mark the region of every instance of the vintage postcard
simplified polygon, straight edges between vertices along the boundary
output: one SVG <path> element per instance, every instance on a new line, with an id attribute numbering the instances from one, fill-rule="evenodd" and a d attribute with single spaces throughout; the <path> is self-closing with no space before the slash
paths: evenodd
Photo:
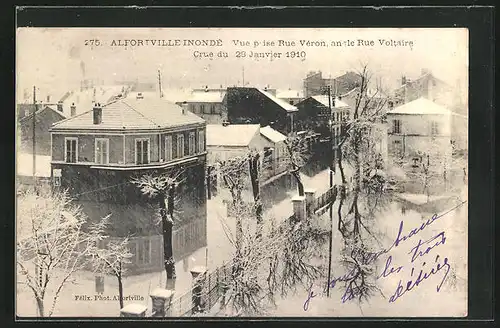
<path id="1" fill-rule="evenodd" d="M 465 317 L 468 313 L 468 29 L 458 28 L 285 28 L 18 28 L 16 44 L 16 198 L 16 314 L 20 317 L 364 317 Z"/>

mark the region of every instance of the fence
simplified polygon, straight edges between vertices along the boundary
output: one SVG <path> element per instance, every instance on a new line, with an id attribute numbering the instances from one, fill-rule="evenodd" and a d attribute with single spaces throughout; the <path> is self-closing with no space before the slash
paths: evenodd
<path id="1" fill-rule="evenodd" d="M 337 193 L 337 189 L 334 187 L 332 187 L 329 189 L 323 194 L 315 199 L 312 205 L 312 210 L 316 212 L 319 211 L 321 212 L 324 208 L 336 199 Z M 318 214 L 322 214 L 320 213 L 315 213 Z"/>
<path id="2" fill-rule="evenodd" d="M 230 278 L 232 266 L 232 261 L 222 265 L 211 272 L 205 272 L 193 278 L 193 287 L 185 293 L 173 299 L 167 312 L 167 316 L 180 317 L 190 316 L 198 312 L 211 309 L 216 305 L 219 300 L 223 299 L 226 289 L 227 283 Z"/>

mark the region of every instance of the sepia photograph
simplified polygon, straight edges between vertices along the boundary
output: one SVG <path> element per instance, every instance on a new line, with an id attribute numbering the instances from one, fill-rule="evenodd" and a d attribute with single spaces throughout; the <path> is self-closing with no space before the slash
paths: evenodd
<path id="1" fill-rule="evenodd" d="M 18 27 L 16 31 L 16 128 L 15 313 L 19 318 L 62 317 L 94 318 L 223 317 L 468 317 L 468 107 L 469 31 L 465 28 L 62 28 Z"/>

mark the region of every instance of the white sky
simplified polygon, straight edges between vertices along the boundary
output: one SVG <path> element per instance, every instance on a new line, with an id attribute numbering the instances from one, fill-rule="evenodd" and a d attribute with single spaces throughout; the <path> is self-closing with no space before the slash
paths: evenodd
<path id="1" fill-rule="evenodd" d="M 85 76 L 111 82 L 114 78 L 156 81 L 158 68 L 162 73 L 162 81 L 165 88 L 198 88 L 207 84 L 212 86 L 241 84 L 243 67 L 246 82 L 256 86 L 268 85 L 272 88 L 302 88 L 302 80 L 310 70 L 322 70 L 325 76 L 350 69 L 358 68 L 360 62 L 367 62 L 372 71 L 379 76 L 387 87 L 394 88 L 403 74 L 411 78 L 418 77 L 422 68 L 428 68 L 438 77 L 455 86 L 458 78 L 466 89 L 468 58 L 468 31 L 464 29 L 374 29 L 370 28 L 356 29 L 341 28 L 331 29 L 269 29 L 234 28 L 230 29 L 181 28 L 19 28 L 17 35 L 17 83 L 19 91 L 35 85 L 56 90 L 65 90 L 77 88 L 82 77 L 81 62 L 85 63 Z M 327 41 L 367 39 L 375 41 L 375 47 L 300 47 L 235 47 L 231 40 L 261 41 L 265 39 L 273 41 L 282 40 L 323 40 Z M 222 39 L 223 47 L 160 47 L 154 46 L 130 47 L 113 47 L 109 44 L 115 39 Z M 269 50 L 283 52 L 291 50 L 307 51 L 306 60 L 284 58 L 271 61 L 267 59 L 235 58 L 234 53 L 238 50 L 265 52 Z M 232 58 L 222 59 L 194 59 L 193 50 L 217 52 L 221 50 L 227 51 Z M 378 44 L 378 39 L 388 39 L 413 41 L 413 47 L 383 47 Z M 98 39 L 107 45 L 92 48 L 84 45 L 85 39 Z"/>

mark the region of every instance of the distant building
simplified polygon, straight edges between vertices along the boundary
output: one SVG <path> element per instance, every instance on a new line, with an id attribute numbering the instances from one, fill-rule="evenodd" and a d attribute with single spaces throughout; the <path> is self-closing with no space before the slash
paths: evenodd
<path id="1" fill-rule="evenodd" d="M 309 97 L 297 104 L 298 112 L 295 116 L 295 123 L 297 131 L 313 131 L 319 133 L 324 137 L 330 138 L 332 132 L 331 128 L 332 126 L 334 135 L 340 134 L 340 127 L 341 123 L 349 118 L 350 112 L 350 106 L 346 103 L 338 98 L 331 97 L 330 102 L 327 95 L 319 95 Z"/>
<path id="2" fill-rule="evenodd" d="M 163 268 L 163 250 L 161 239 L 157 237 L 161 232 L 155 223 L 159 218 L 155 206 L 158 201 L 143 195 L 137 186 L 131 183 L 132 179 L 147 174 L 158 174 L 184 170 L 186 179 L 179 187 L 177 208 L 180 221 L 174 227 L 174 256 L 177 261 L 201 247 L 206 247 L 206 209 L 205 176 L 206 151 L 205 144 L 206 125 L 204 120 L 175 104 L 161 99 L 132 99 L 126 98 L 103 105 L 97 104 L 88 111 L 57 123 L 52 128 L 52 177 L 55 187 L 67 189 L 88 217 L 93 221 L 112 213 L 110 235 L 116 237 L 135 236 L 132 251 L 135 255 L 129 271 L 136 273 L 155 271 Z"/>
<path id="3" fill-rule="evenodd" d="M 260 89 L 252 87 L 231 87 L 227 89 L 226 99 L 227 115 L 228 121 L 232 124 L 259 124 L 264 127 L 268 125 L 286 135 L 294 130 L 294 115 L 297 111 L 297 107 L 287 102 L 276 97 L 265 89 Z"/>
<path id="4" fill-rule="evenodd" d="M 292 105 L 296 105 L 296 104 L 304 99 L 304 92 L 301 90 L 295 90 L 290 89 L 286 90 L 277 90 L 276 95 L 276 97 L 285 101 Z"/>
<path id="5" fill-rule="evenodd" d="M 325 89 L 327 86 L 331 86 L 333 95 L 339 95 L 344 94 L 353 89 L 361 84 L 361 79 L 360 75 L 351 71 L 336 75 L 337 76 L 326 78 L 322 76 L 323 72 L 320 71 L 316 72 L 309 72 L 303 82 L 304 94 L 305 98 L 313 96 L 320 95 L 324 94 Z"/>
<path id="6" fill-rule="evenodd" d="M 188 110 L 204 119 L 209 124 L 221 124 L 228 119 L 227 114 L 228 116 L 226 105 L 226 89 L 219 89 L 213 90 L 208 88 L 194 90 L 185 100 L 188 106 Z"/>
<path id="7" fill-rule="evenodd" d="M 385 109 L 390 108 L 390 96 L 380 90 L 368 88 L 365 92 L 363 99 L 369 99 L 373 108 L 384 108 L 383 113 L 379 113 L 381 114 L 385 113 Z M 337 97 L 349 105 L 353 110 L 356 105 L 356 100 L 358 99 L 360 92 L 360 87 L 357 87 Z"/>
<path id="8" fill-rule="evenodd" d="M 257 124 L 237 124 L 221 125 L 207 124 L 207 142 L 208 164 L 214 167 L 219 163 L 229 159 L 247 155 L 252 150 L 262 153 L 261 162 L 261 168 L 260 175 L 261 185 L 265 185 L 272 180 L 286 173 L 287 168 L 285 159 L 287 155 L 285 145 L 286 136 L 268 126 L 262 127 Z M 217 179 L 220 185 L 222 177 Z"/>
<path id="9" fill-rule="evenodd" d="M 57 106 L 40 104 L 36 106 L 39 108 L 34 114 L 32 113 L 19 119 L 18 124 L 18 129 L 17 133 L 20 134 L 20 143 L 18 146 L 18 151 L 29 153 L 33 153 L 33 138 L 35 138 L 35 154 L 40 155 L 50 156 L 51 150 L 51 143 L 50 132 L 49 130 L 53 124 L 67 118 L 61 111 L 57 110 Z M 33 136 L 33 121 L 35 118 L 35 133 Z"/>
<path id="10" fill-rule="evenodd" d="M 453 88 L 445 82 L 437 78 L 428 70 L 422 68 L 421 75 L 417 78 L 412 80 L 404 76 L 401 79 L 401 86 L 394 90 L 394 105 L 396 106 L 408 103 L 422 97 L 447 108 L 452 108 L 455 102 L 455 94 Z"/>
<path id="11" fill-rule="evenodd" d="M 387 120 L 389 124 L 388 137 L 388 145 L 389 159 L 393 161 L 401 161 L 417 165 L 423 161 L 429 161 L 429 164 L 438 171 L 443 170 L 447 162 L 451 159 L 452 151 L 452 121 L 455 114 L 449 110 L 423 97 L 392 109 L 387 114 Z"/>

